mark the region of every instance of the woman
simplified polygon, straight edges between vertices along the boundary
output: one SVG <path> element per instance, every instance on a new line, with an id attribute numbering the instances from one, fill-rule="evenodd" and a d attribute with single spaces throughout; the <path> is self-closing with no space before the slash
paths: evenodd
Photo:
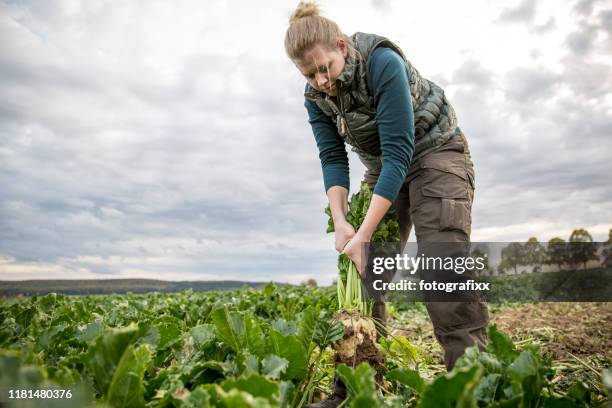
<path id="1" fill-rule="evenodd" d="M 471 228 L 471 207 L 474 190 L 474 172 L 466 139 L 458 126 L 455 113 L 440 87 L 420 75 L 404 55 L 400 48 L 386 38 L 373 34 L 357 33 L 350 37 L 343 34 L 336 23 L 319 15 L 318 7 L 313 3 L 301 2 L 291 17 L 284 42 L 288 56 L 306 79 L 305 104 L 321 160 L 325 188 L 335 226 L 335 248 L 349 256 L 363 274 L 362 245 L 368 242 L 374 230 L 386 212 L 392 208 L 398 213 L 401 247 L 404 248 L 413 224 L 418 243 L 447 242 L 469 243 Z M 485 345 L 488 314 L 485 303 L 475 300 L 467 302 L 425 302 L 437 337 L 445 352 L 445 363 L 449 370 L 468 345 Z M 373 197 L 363 224 L 356 232 L 346 220 L 349 181 L 348 160 L 344 144 L 349 144 L 366 167 L 365 179 L 373 190 Z M 385 321 L 384 303 L 378 302 L 374 309 L 374 316 Z M 337 387 L 335 399 L 339 404 L 345 392 Z"/>

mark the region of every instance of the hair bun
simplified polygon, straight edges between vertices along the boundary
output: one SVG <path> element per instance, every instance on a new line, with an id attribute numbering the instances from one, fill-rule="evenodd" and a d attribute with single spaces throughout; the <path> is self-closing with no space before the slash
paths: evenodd
<path id="1" fill-rule="evenodd" d="M 290 24 L 294 23 L 297 19 L 314 16 L 319 16 L 320 14 L 319 6 L 315 2 L 311 1 L 305 1 L 301 0 L 296 9 L 293 13 L 290 18 Z"/>

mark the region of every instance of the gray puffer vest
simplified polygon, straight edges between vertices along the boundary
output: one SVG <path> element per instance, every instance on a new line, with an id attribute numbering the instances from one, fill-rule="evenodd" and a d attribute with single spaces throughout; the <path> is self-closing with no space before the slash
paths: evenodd
<path id="1" fill-rule="evenodd" d="M 369 93 L 367 73 L 368 60 L 373 51 L 378 47 L 385 47 L 393 49 L 404 59 L 409 76 L 412 101 L 414 111 L 415 143 L 412 162 L 435 150 L 441 146 L 459 131 L 455 112 L 439 86 L 423 77 L 418 72 L 406 58 L 400 48 L 385 37 L 357 32 L 348 39 L 355 52 L 350 52 L 343 71 L 336 80 L 337 96 L 334 101 L 331 97 L 308 86 L 304 97 L 316 102 L 319 108 L 335 122 L 339 133 L 346 143 L 351 145 L 371 174 L 379 174 L 382 167 L 382 161 L 380 143 L 376 121 L 376 109 L 373 96 Z"/>

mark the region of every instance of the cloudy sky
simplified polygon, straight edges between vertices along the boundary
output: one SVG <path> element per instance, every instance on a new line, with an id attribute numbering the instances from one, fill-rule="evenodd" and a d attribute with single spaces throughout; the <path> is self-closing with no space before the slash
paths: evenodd
<path id="1" fill-rule="evenodd" d="M 283 37 L 294 2 L 209 1 L 64 1 L 0 1 L 0 279 L 114 278 L 129 277 L 176 280 L 211 279 L 270 280 L 297 283 L 311 277 L 328 284 L 336 274 L 333 237 L 325 234 L 326 218 L 322 211 L 326 204 L 316 147 L 303 108 L 303 79 L 284 54 Z M 584 227 L 598 240 L 605 240 L 612 225 L 612 7 L 604 1 L 425 1 L 322 1 L 323 14 L 335 20 L 348 35 L 356 31 L 379 33 L 398 43 L 421 74 L 443 86 L 468 137 L 477 173 L 477 189 L 473 212 L 473 241 L 523 241 L 534 235 L 543 241 L 557 235 L 567 239 L 573 228 Z M 364 167 L 351 154 L 351 181 L 357 187 Z"/>

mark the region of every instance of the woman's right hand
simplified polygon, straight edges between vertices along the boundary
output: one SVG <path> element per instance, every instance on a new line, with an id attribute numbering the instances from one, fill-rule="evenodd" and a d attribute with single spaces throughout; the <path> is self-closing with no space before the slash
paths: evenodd
<path id="1" fill-rule="evenodd" d="M 334 223 L 335 235 L 335 247 L 338 252 L 341 253 L 348 242 L 354 237 L 356 233 L 354 229 L 351 224 L 346 221 L 338 223 Z"/>

